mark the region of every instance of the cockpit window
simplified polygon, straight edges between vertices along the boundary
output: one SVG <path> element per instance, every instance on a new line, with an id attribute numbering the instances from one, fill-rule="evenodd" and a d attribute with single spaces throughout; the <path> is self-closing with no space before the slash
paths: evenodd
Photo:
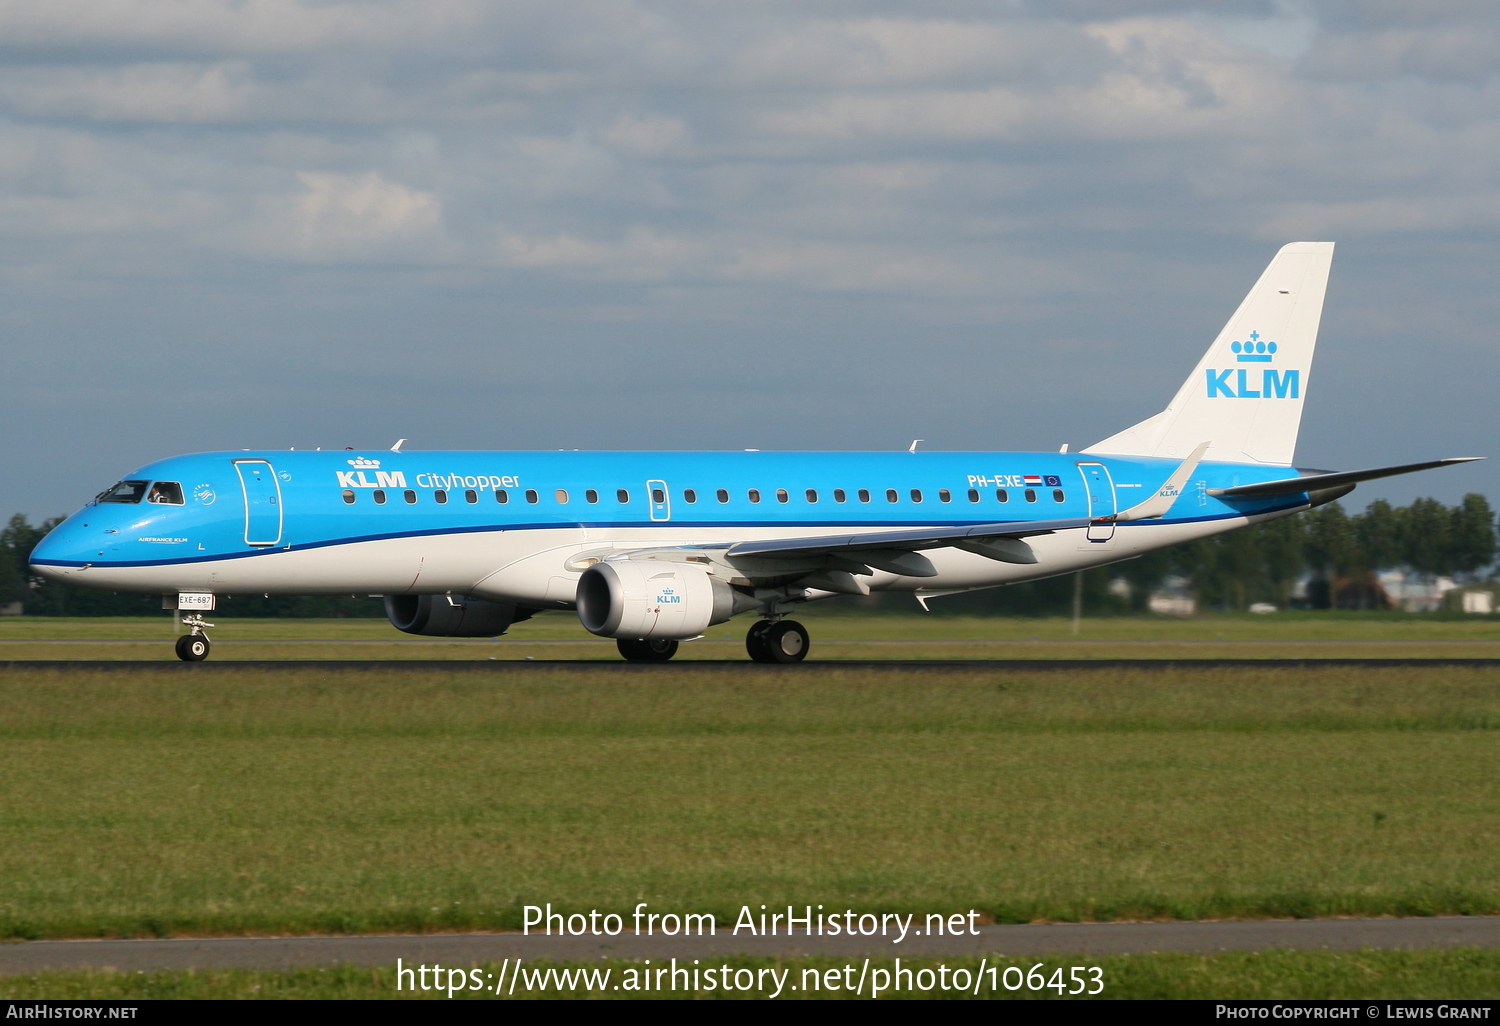
<path id="1" fill-rule="evenodd" d="M 96 501 L 102 503 L 113 503 L 136 504 L 140 502 L 146 493 L 149 482 L 144 480 L 124 480 L 96 496 Z"/>
<path id="2" fill-rule="evenodd" d="M 180 505 L 184 504 L 182 488 L 180 482 L 158 481 L 152 484 L 146 500 L 151 503 Z"/>

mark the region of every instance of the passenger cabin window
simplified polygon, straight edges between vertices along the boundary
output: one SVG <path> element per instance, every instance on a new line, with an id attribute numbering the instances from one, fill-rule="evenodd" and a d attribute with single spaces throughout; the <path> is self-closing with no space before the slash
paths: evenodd
<path id="1" fill-rule="evenodd" d="M 842 489 L 834 489 L 833 494 L 835 502 L 840 503 L 844 503 L 846 500 L 846 492 Z"/>
<path id="2" fill-rule="evenodd" d="M 947 503 L 951 502 L 952 497 L 951 492 L 947 489 L 939 489 L 939 498 L 941 502 Z"/>
<path id="3" fill-rule="evenodd" d="M 996 500 L 1001 503 L 1007 503 L 1009 498 L 1007 490 L 1003 489 L 997 489 L 996 494 Z"/>
<path id="4" fill-rule="evenodd" d="M 810 488 L 806 490 L 805 494 L 807 502 L 812 503 L 818 503 L 818 494 L 816 490 Z"/>
<path id="5" fill-rule="evenodd" d="M 403 492 L 405 501 L 409 504 L 414 504 L 417 500 L 417 496 L 415 490 L 408 489 Z"/>
<path id="6" fill-rule="evenodd" d="M 439 504 L 446 504 L 447 500 L 447 491 L 442 489 L 437 489 L 434 493 L 434 500 Z"/>
<path id="7" fill-rule="evenodd" d="M 858 498 L 861 503 L 869 503 L 871 500 L 871 496 L 868 489 L 858 489 Z"/>
<path id="8" fill-rule="evenodd" d="M 920 489 L 912 489 L 910 493 L 911 501 L 914 503 L 920 503 L 924 500 Z"/>
<path id="9" fill-rule="evenodd" d="M 158 481 L 152 484 L 147 499 L 149 503 L 179 505 L 184 505 L 182 488 L 180 482 Z"/>
<path id="10" fill-rule="evenodd" d="M 532 488 L 525 491 L 525 498 L 528 503 L 534 504 L 538 502 L 539 500 L 538 492 Z"/>
<path id="11" fill-rule="evenodd" d="M 140 502 L 146 493 L 148 482 L 144 480 L 123 480 L 96 496 L 96 501 L 102 503 L 113 503 L 136 504 Z"/>
<path id="12" fill-rule="evenodd" d="M 1056 502 L 1061 503 L 1065 501 L 1065 492 L 1061 489 L 1053 489 L 1053 497 Z"/>
<path id="13" fill-rule="evenodd" d="M 783 503 L 788 502 L 789 496 L 787 490 L 783 489 L 777 489 L 776 494 L 778 502 Z"/>
<path id="14" fill-rule="evenodd" d="M 748 489 L 748 498 L 751 503 L 759 503 L 761 497 L 758 489 Z"/>
<path id="15" fill-rule="evenodd" d="M 717 501 L 721 503 L 721 504 L 728 503 L 729 499 L 729 492 L 725 489 L 718 489 L 716 492 Z"/>
<path id="16" fill-rule="evenodd" d="M 350 489 L 345 489 L 341 492 L 343 501 L 347 504 L 353 504 L 356 500 L 356 493 Z"/>
<path id="17" fill-rule="evenodd" d="M 567 489 L 556 489 L 555 494 L 555 499 L 558 504 L 567 504 L 569 500 Z"/>
<path id="18" fill-rule="evenodd" d="M 504 504 L 508 503 L 508 491 L 502 489 L 498 489 L 494 492 L 497 503 Z"/>
<path id="19" fill-rule="evenodd" d="M 594 489 L 587 489 L 585 493 L 586 501 L 591 504 L 598 502 L 598 492 Z"/>
<path id="20" fill-rule="evenodd" d="M 619 489 L 617 492 L 617 501 L 621 504 L 628 504 L 630 500 L 628 489 Z"/>
<path id="21" fill-rule="evenodd" d="M 886 499 L 888 503 L 894 503 L 898 502 L 898 492 L 894 489 L 886 489 Z"/>
<path id="22" fill-rule="evenodd" d="M 685 489 L 683 493 L 684 502 L 691 504 L 696 503 L 696 491 L 693 489 Z"/>
<path id="23" fill-rule="evenodd" d="M 386 501 L 386 494 L 384 490 L 380 489 L 375 489 L 372 494 L 373 499 L 376 504 L 384 504 Z"/>
<path id="24" fill-rule="evenodd" d="M 666 501 L 664 489 L 654 487 L 651 491 L 651 500 L 653 504 L 661 504 Z"/>
<path id="25" fill-rule="evenodd" d="M 1036 491 L 1033 489 L 1025 489 L 1025 498 L 1028 503 L 1034 503 L 1036 500 Z"/>
<path id="26" fill-rule="evenodd" d="M 978 503 L 980 500 L 980 495 L 977 489 L 969 489 L 967 494 L 968 496 L 968 500 L 972 503 Z"/>
<path id="27" fill-rule="evenodd" d="M 471 489 L 465 491 L 465 501 L 470 504 L 478 503 L 477 492 Z"/>

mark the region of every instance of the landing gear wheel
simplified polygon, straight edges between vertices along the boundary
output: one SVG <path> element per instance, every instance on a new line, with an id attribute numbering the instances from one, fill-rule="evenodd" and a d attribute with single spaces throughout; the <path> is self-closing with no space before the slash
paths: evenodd
<path id="1" fill-rule="evenodd" d="M 766 663 L 775 661 L 772 656 L 769 646 L 766 640 L 766 632 L 774 625 L 773 621 L 761 620 L 752 625 L 749 629 L 746 636 L 746 650 L 753 661 Z"/>
<path id="2" fill-rule="evenodd" d="M 184 661 L 196 662 L 206 659 L 210 650 L 210 642 L 206 636 L 198 635 L 182 635 L 177 640 L 175 647 L 177 657 Z"/>
<path id="3" fill-rule="evenodd" d="M 753 626 L 747 635 L 746 648 L 752 659 L 758 662 L 777 663 L 793 663 L 802 661 L 806 656 L 810 646 L 810 639 L 806 630 L 800 623 L 790 620 L 776 621 L 760 621 Z"/>
<path id="4" fill-rule="evenodd" d="M 627 661 L 638 662 L 664 662 L 670 660 L 678 652 L 679 642 L 675 640 L 659 639 L 618 639 L 617 644 L 618 651 Z"/>

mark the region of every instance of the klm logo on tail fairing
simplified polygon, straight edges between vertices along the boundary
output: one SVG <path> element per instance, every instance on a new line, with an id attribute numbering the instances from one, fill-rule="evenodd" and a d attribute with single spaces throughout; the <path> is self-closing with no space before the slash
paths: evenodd
<path id="1" fill-rule="evenodd" d="M 358 469 L 346 472 L 336 471 L 340 488 L 387 488 L 398 489 L 407 487 L 403 471 L 388 472 L 376 470 L 380 465 L 380 460 L 357 458 L 346 461 L 349 465 Z M 374 481 L 367 480 L 365 470 L 373 470 L 375 477 Z"/>
<path id="2" fill-rule="evenodd" d="M 1300 371 L 1295 368 L 1280 372 L 1273 368 L 1264 368 L 1257 382 L 1253 376 L 1254 371 L 1245 368 L 1218 370 L 1210 368 L 1206 370 L 1207 398 L 1300 398 Z M 1276 342 L 1263 340 L 1257 331 L 1252 331 L 1247 341 L 1233 341 L 1230 348 L 1237 363 L 1273 364 L 1278 347 Z M 1251 387 L 1253 382 L 1258 388 Z"/>

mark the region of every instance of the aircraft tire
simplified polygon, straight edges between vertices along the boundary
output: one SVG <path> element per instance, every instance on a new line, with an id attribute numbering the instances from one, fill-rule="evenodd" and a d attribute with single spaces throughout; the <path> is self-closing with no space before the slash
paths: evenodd
<path id="1" fill-rule="evenodd" d="M 746 650 L 752 660 L 758 662 L 767 663 L 776 661 L 773 656 L 766 640 L 767 631 L 774 626 L 774 622 L 767 620 L 760 620 L 753 624 L 746 633 Z"/>
<path id="2" fill-rule="evenodd" d="M 617 647 L 620 653 L 629 662 L 664 662 L 670 660 L 678 652 L 679 642 L 675 640 L 657 639 L 617 639 Z"/>
<path id="3" fill-rule="evenodd" d="M 207 637 L 200 635 L 182 635 L 177 640 L 175 647 L 177 657 L 182 661 L 196 662 L 206 659 L 210 651 L 210 643 Z"/>
<path id="4" fill-rule="evenodd" d="M 786 664 L 800 662 L 806 657 L 810 644 L 810 639 L 807 631 L 798 621 L 783 620 L 769 625 L 761 635 L 761 642 L 767 657 L 758 661 Z"/>

